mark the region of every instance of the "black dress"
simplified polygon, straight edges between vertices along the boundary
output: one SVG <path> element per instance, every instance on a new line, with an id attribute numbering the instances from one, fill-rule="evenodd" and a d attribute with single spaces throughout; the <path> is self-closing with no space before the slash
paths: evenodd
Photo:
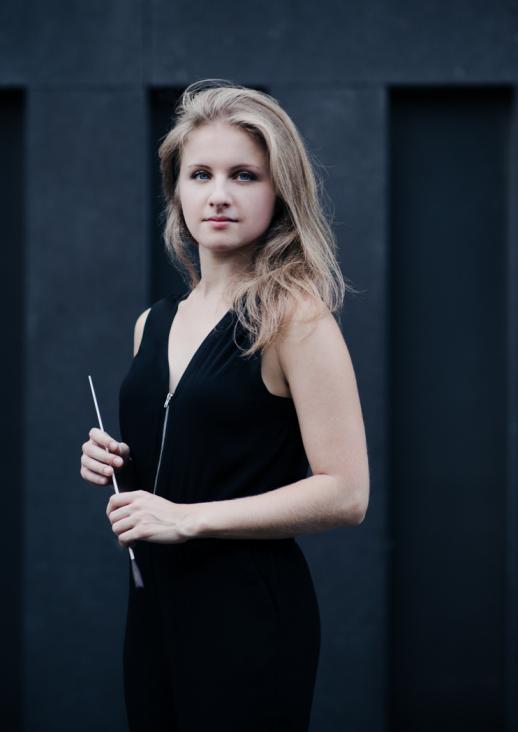
<path id="1" fill-rule="evenodd" d="M 320 613 L 308 564 L 295 538 L 265 539 L 200 538 L 168 545 L 139 541 L 133 546 L 145 587 L 136 591 L 129 572 L 129 593 L 124 652 L 124 687 L 129 730 L 193 732 L 302 732 L 308 730 L 320 648 Z M 196 350 L 171 397 L 169 393 L 168 337 L 178 303 L 187 293 L 169 295 L 153 304 L 146 320 L 141 345 L 120 387 L 119 417 L 121 437 L 131 448 L 136 486 L 177 503 L 205 502 L 260 494 L 307 477 L 308 465 L 293 400 L 271 394 L 262 381 L 260 354 L 244 359 L 237 345 L 245 347 L 249 341 L 234 312 L 229 310 Z"/>

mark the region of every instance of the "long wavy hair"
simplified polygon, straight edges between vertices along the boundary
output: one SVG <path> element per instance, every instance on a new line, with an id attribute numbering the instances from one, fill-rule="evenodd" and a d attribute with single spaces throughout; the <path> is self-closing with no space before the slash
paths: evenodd
<path id="1" fill-rule="evenodd" d="M 316 174 L 301 136 L 292 120 L 274 97 L 227 80 L 207 79 L 192 84 L 186 88 L 175 108 L 175 124 L 160 144 L 159 153 L 163 192 L 166 204 L 162 216 L 165 221 L 163 236 L 169 258 L 193 290 L 200 280 L 196 258 L 197 246 L 186 226 L 179 198 L 178 182 L 183 149 L 189 134 L 201 126 L 216 121 L 224 121 L 247 132 L 265 151 L 276 196 L 274 212 L 269 226 L 254 248 L 246 266 L 230 283 L 228 292 L 238 320 L 248 332 L 250 346 L 242 355 L 249 356 L 271 344 L 295 312 L 302 299 L 311 306 L 303 311 L 312 320 L 327 309 L 333 313 L 341 308 L 346 290 L 355 291 L 344 279 L 336 258 L 336 241 L 321 196 L 323 187 Z"/>

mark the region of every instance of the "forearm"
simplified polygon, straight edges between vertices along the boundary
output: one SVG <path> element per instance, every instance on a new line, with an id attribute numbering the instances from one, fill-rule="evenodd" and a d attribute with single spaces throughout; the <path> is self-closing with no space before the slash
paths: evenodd
<path id="1" fill-rule="evenodd" d="M 348 524 L 353 525 L 360 523 L 363 517 L 362 511 L 352 491 L 348 491 L 337 477 L 325 474 L 317 474 L 259 495 L 194 504 L 188 531 L 189 538 L 252 538 L 265 539 L 286 538 L 301 534 L 318 532 Z"/>

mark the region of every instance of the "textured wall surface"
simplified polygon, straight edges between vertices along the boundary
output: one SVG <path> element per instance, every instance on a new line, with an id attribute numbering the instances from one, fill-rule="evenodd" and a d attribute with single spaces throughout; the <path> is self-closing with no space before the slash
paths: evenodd
<path id="1" fill-rule="evenodd" d="M 13 595 L 23 609 L 21 639 L 7 648 L 13 664 L 20 657 L 22 672 L 13 682 L 22 697 L 23 730 L 125 730 L 121 672 L 122 636 L 126 603 L 126 557 L 109 530 L 104 511 L 110 491 L 84 483 L 78 473 L 81 447 L 95 419 L 86 375 L 92 374 L 107 430 L 116 433 L 118 387 L 131 359 L 134 320 L 151 301 L 152 226 L 151 165 L 156 164 L 156 141 L 150 137 L 149 91 L 157 87 L 181 89 L 198 78 L 221 77 L 265 89 L 281 102 L 301 132 L 322 175 L 334 216 L 342 269 L 360 293 L 346 300 L 341 322 L 355 368 L 366 425 L 371 473 L 371 505 L 363 525 L 300 538 L 317 587 L 323 623 L 322 651 L 313 712 L 312 732 L 383 732 L 390 729 L 391 537 L 388 370 L 390 351 L 387 308 L 390 295 L 389 156 L 390 89 L 394 86 L 516 85 L 518 74 L 518 2 L 485 3 L 463 0 L 454 3 L 365 0 L 247 4 L 148 0 L 3 1 L 0 6 L 0 99 L 14 87 L 23 97 L 24 187 L 18 195 L 25 215 L 23 233 L 13 233 L 8 245 L 24 249 L 23 301 L 17 306 L 24 319 L 23 363 L 15 382 L 24 395 L 23 420 L 15 438 L 26 462 L 15 509 L 23 518 L 23 531 L 9 549 L 24 570 Z M 507 498 L 508 502 L 506 649 L 507 730 L 518 724 L 513 693 L 518 682 L 516 609 L 517 525 L 517 438 L 516 252 L 518 248 L 516 218 L 516 113 L 513 107 L 509 159 L 508 220 L 509 265 Z"/>

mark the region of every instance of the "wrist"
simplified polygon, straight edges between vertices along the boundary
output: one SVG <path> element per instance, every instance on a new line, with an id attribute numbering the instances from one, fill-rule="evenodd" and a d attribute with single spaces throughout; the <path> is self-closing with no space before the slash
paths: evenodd
<path id="1" fill-rule="evenodd" d="M 202 537 L 204 532 L 203 503 L 199 504 L 184 504 L 185 512 L 182 522 L 181 531 L 186 540 L 194 539 Z"/>

